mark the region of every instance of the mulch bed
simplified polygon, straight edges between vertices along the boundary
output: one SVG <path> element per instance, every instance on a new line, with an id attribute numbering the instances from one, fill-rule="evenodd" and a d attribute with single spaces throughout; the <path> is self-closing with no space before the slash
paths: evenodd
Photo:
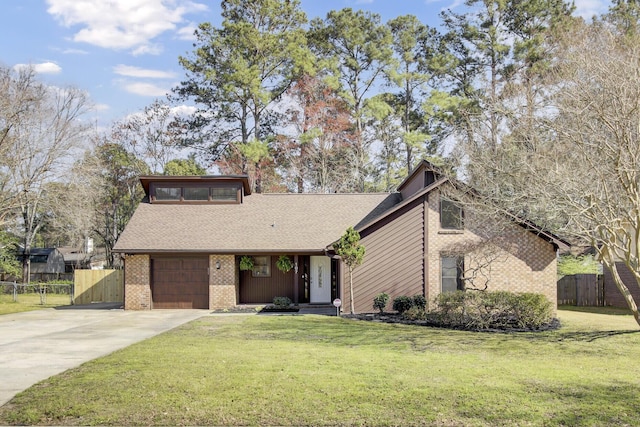
<path id="1" fill-rule="evenodd" d="M 395 324 L 435 327 L 447 329 L 462 330 L 477 332 L 510 333 L 521 332 L 540 332 L 559 329 L 561 325 L 559 320 L 555 318 L 549 323 L 539 328 L 516 328 L 494 329 L 478 329 L 459 327 L 455 327 L 444 325 L 440 323 L 429 320 L 410 320 L 397 313 L 361 313 L 359 314 L 343 314 L 342 317 L 356 320 L 377 322 Z"/>
<path id="2" fill-rule="evenodd" d="M 274 313 L 283 312 L 281 313 L 298 312 L 300 308 L 280 308 L 272 306 L 267 306 L 258 311 L 261 313 Z"/>

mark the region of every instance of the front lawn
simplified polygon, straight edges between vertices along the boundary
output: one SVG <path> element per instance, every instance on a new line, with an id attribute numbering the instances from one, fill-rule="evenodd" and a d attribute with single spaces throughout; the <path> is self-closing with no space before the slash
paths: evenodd
<path id="1" fill-rule="evenodd" d="M 24 293 L 18 294 L 17 301 L 13 301 L 13 295 L 10 293 L 0 293 L 0 315 L 5 314 L 21 312 L 55 307 L 59 306 L 70 305 L 70 296 L 67 294 L 59 294 L 51 293 L 46 295 L 46 303 L 42 305 L 39 293 Z"/>
<path id="2" fill-rule="evenodd" d="M 640 425 L 640 358 L 636 357 L 640 342 L 640 331 L 631 316 L 560 311 L 561 329 L 549 332 L 508 334 L 476 333 L 402 325 L 393 325 L 318 316 L 209 316 L 44 381 L 21 394 L 0 409 L 0 424 L 111 425 L 403 425 L 591 425 Z"/>

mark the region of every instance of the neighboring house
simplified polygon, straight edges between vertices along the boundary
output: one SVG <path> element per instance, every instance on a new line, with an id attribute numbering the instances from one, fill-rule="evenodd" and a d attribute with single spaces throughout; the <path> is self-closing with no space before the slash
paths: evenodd
<path id="1" fill-rule="evenodd" d="M 79 251 L 74 247 L 59 247 L 59 249 L 62 254 L 64 258 L 65 266 L 65 273 L 73 273 L 77 269 L 84 269 L 89 268 L 91 255 L 83 251 Z"/>
<path id="2" fill-rule="evenodd" d="M 65 273 L 65 262 L 62 254 L 57 248 L 32 248 L 30 251 L 30 272 L 33 274 L 48 274 Z"/>
<path id="3" fill-rule="evenodd" d="M 421 294 L 430 300 L 441 292 L 464 287 L 462 276 L 466 277 L 478 261 L 454 248 L 460 242 L 481 242 L 482 230 L 463 229 L 462 210 L 453 202 L 440 197 L 441 190 L 451 184 L 429 163 L 423 160 L 399 187 L 398 192 L 390 194 L 251 194 L 247 176 L 179 177 L 157 176 L 140 177 L 147 196 L 139 206 L 117 242 L 114 251 L 121 253 L 125 261 L 125 309 L 180 308 L 230 308 L 240 304 L 269 304 L 275 296 L 286 296 L 299 304 L 330 304 L 333 299 L 341 298 L 344 307 L 349 307 L 348 271 L 330 247 L 352 225 L 360 232 L 366 251 L 364 263 L 355 269 L 353 277 L 356 312 L 371 312 L 374 295 L 385 291 L 392 297 Z M 567 243 L 529 223 L 511 221 L 501 239 L 494 239 L 499 257 L 494 252 L 488 289 L 543 293 L 556 306 L 556 250 Z M 277 269 L 276 262 L 284 254 L 293 260 L 294 268 L 286 274 Z M 255 264 L 251 271 L 240 271 L 239 261 L 242 256 L 251 256 Z M 476 276 L 473 286 L 482 286 Z"/>
<path id="4" fill-rule="evenodd" d="M 105 252 L 103 248 L 94 249 L 92 244 L 89 251 L 87 251 L 87 244 L 83 249 L 79 250 L 75 247 L 70 247 L 70 246 L 58 248 L 63 255 L 65 264 L 65 273 L 72 273 L 78 269 L 104 269 L 106 262 Z"/>

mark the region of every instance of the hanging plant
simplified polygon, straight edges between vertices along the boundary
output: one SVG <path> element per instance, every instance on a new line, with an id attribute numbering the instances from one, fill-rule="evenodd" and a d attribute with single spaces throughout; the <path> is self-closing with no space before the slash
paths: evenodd
<path id="1" fill-rule="evenodd" d="M 243 271 L 253 270 L 254 266 L 254 261 L 252 257 L 248 256 L 242 256 L 240 259 L 239 267 L 240 265 L 240 270 Z"/>
<path id="2" fill-rule="evenodd" d="M 277 268 L 281 271 L 285 273 L 289 272 L 293 267 L 293 262 L 290 257 L 285 255 L 281 255 L 278 259 L 276 263 Z"/>

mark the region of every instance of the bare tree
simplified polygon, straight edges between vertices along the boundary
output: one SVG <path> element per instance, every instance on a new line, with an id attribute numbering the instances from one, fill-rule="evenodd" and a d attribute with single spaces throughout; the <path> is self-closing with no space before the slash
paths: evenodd
<path id="1" fill-rule="evenodd" d="M 618 266 L 623 265 L 630 270 L 640 286 L 640 132 L 640 74 L 637 67 L 640 54 L 640 36 L 623 32 L 605 23 L 596 23 L 576 25 L 560 37 L 555 49 L 556 59 L 548 84 L 548 100 L 546 112 L 535 117 L 534 137 L 525 145 L 505 139 L 492 156 L 473 150 L 466 150 L 467 164 L 474 169 L 474 184 L 484 195 L 515 213 L 522 213 L 561 234 L 593 245 L 603 264 L 610 269 L 617 286 L 625 298 L 639 325 L 638 303 L 620 277 Z"/>
<path id="2" fill-rule="evenodd" d="M 89 103 L 85 93 L 75 88 L 60 88 L 48 86 L 38 81 L 32 69 L 26 69 L 16 72 L 2 70 L 3 83 L 7 88 L 3 102 L 8 108 L 3 115 L 2 131 L 3 161 L 1 167 L 4 180 L 3 184 L 15 209 L 10 210 L 17 213 L 20 232 L 24 247 L 23 280 L 29 281 L 29 258 L 30 250 L 38 231 L 42 227 L 45 214 L 50 208 L 51 199 L 46 185 L 61 177 L 70 163 L 74 148 L 78 147 L 86 135 L 87 123 L 82 121 L 82 116 L 88 111 Z"/>
<path id="3" fill-rule="evenodd" d="M 131 115 L 113 126 L 111 138 L 121 144 L 128 151 L 137 157 L 146 161 L 150 168 L 152 174 L 161 174 L 169 161 L 179 157 L 179 153 L 182 148 L 182 129 L 169 105 L 156 99 L 151 105 L 144 108 L 142 112 Z"/>

